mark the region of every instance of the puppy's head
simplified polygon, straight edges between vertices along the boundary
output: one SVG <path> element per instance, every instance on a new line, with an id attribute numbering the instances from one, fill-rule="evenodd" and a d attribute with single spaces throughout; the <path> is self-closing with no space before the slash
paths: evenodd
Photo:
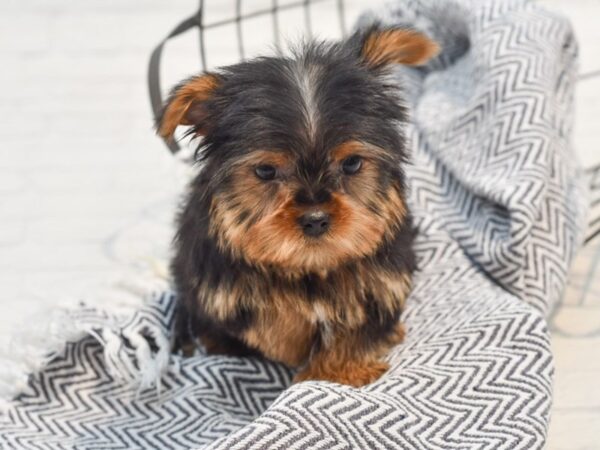
<path id="1" fill-rule="evenodd" d="M 305 45 L 290 57 L 263 57 L 191 78 L 174 89 L 159 123 L 159 134 L 170 139 L 178 125 L 189 125 L 193 134 L 203 137 L 198 154 L 206 163 L 200 175 L 204 192 L 196 193 L 209 199 L 209 232 L 222 250 L 251 264 L 274 266 L 291 271 L 319 271 L 332 269 L 351 260 L 371 254 L 401 226 L 406 215 L 401 164 L 405 158 L 405 144 L 400 125 L 406 117 L 397 85 L 389 78 L 389 67 L 394 64 L 421 65 L 437 53 L 437 45 L 424 36 L 411 30 L 373 28 L 354 35 L 344 42 L 331 44 L 315 43 Z"/>

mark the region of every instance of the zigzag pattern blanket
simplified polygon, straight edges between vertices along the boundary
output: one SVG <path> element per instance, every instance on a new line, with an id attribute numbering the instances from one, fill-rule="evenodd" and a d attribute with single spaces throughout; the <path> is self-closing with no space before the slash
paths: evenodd
<path id="1" fill-rule="evenodd" d="M 412 104 L 413 120 L 410 129 L 414 159 L 407 173 L 411 184 L 410 203 L 419 227 L 417 249 L 420 267 L 406 313 L 408 339 L 389 354 L 391 369 L 380 381 L 361 389 L 322 382 L 308 382 L 290 386 L 291 372 L 282 366 L 265 360 L 199 355 L 185 359 L 167 353 L 175 296 L 167 291 L 154 297 L 145 308 L 125 320 L 85 308 L 71 313 L 71 326 L 87 334 L 71 342 L 31 379 L 28 388 L 13 400 L 0 419 L 0 448 L 121 448 L 302 449 L 397 448 L 441 449 L 543 448 L 552 400 L 552 357 L 545 317 L 562 295 L 569 264 L 582 234 L 585 212 L 585 192 L 570 147 L 573 90 L 577 48 L 567 21 L 526 0 L 414 0 L 391 3 L 385 11 L 362 18 L 363 24 L 377 18 L 421 28 L 439 40 L 445 51 L 425 69 L 397 69 Z M 156 387 L 147 388 L 162 373 Z"/>

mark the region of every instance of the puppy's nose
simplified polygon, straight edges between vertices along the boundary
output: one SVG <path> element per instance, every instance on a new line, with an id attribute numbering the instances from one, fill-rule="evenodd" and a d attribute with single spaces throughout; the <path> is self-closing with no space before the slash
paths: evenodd
<path id="1" fill-rule="evenodd" d="M 330 223 L 330 215 L 322 211 L 312 211 L 306 213 L 302 215 L 299 221 L 305 235 L 313 237 L 317 237 L 325 233 L 329 229 Z"/>

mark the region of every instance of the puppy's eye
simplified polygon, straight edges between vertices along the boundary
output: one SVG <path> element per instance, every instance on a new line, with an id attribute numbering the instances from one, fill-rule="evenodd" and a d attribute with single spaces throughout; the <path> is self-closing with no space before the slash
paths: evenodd
<path id="1" fill-rule="evenodd" d="M 342 161 L 342 169 L 345 174 L 350 175 L 356 174 L 362 166 L 362 158 L 357 155 L 353 155 L 348 157 Z"/>
<path id="2" fill-rule="evenodd" d="M 271 180 L 275 178 L 276 174 L 276 169 L 273 165 L 263 164 L 265 165 L 260 165 L 255 168 L 255 173 L 257 177 L 263 180 Z"/>

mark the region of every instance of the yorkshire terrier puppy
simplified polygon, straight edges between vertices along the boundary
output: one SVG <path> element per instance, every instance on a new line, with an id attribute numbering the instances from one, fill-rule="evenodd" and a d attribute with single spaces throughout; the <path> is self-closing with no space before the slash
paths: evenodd
<path id="1" fill-rule="evenodd" d="M 403 340 L 404 332 L 400 317 L 416 263 L 412 247 L 414 231 L 406 204 L 403 165 L 408 154 L 401 126 L 407 117 L 399 89 L 389 75 L 393 64 L 421 65 L 437 53 L 437 44 L 413 30 L 375 27 L 356 33 L 343 42 L 305 44 L 291 56 L 262 57 L 189 78 L 173 90 L 157 126 L 161 136 L 170 139 L 178 125 L 190 125 L 192 135 L 203 137 L 196 155 L 204 164 L 192 183 L 178 220 L 172 271 L 180 299 L 178 333 L 180 343 L 198 338 L 208 353 L 263 356 L 298 369 L 295 381 L 314 379 L 360 386 L 376 381 L 389 367 L 382 359 L 390 348 Z"/>

